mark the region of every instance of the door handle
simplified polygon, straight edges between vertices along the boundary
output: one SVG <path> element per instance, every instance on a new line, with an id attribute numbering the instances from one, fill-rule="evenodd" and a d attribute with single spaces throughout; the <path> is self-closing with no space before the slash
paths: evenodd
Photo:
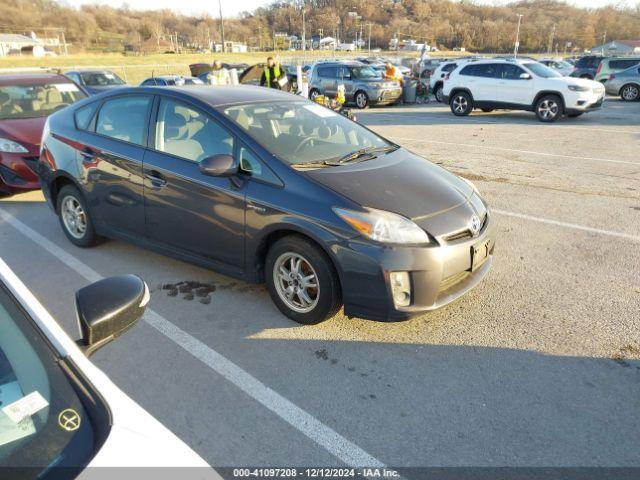
<path id="1" fill-rule="evenodd" d="M 145 178 L 150 181 L 150 186 L 153 188 L 159 189 L 163 187 L 167 184 L 167 181 L 163 175 L 159 172 L 155 170 L 151 170 L 145 174 Z"/>

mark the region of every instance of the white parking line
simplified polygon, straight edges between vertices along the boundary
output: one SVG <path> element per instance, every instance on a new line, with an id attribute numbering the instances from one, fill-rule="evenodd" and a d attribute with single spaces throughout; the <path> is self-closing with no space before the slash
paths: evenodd
<path id="1" fill-rule="evenodd" d="M 143 317 L 144 321 L 223 377 L 285 421 L 348 465 L 354 467 L 372 467 L 383 468 L 384 464 L 344 437 L 264 384 L 228 359 L 149 308 Z M 100 274 L 7 212 L 0 208 L 0 218 L 57 258 L 91 283 L 104 278 Z"/>
<path id="2" fill-rule="evenodd" d="M 419 143 L 430 143 L 455 146 L 456 147 L 466 147 L 475 149 L 480 148 L 526 154 L 533 155 L 583 160 L 612 163 L 626 164 L 640 166 L 640 162 L 635 162 L 619 160 L 589 157 L 540 152 L 533 151 L 491 146 L 476 144 L 468 144 L 453 142 L 448 142 L 433 140 L 402 137 L 391 135 L 390 137 L 401 141 Z"/>
<path id="3" fill-rule="evenodd" d="M 602 235 L 610 236 L 638 242 L 640 242 L 640 235 L 634 235 L 621 232 L 606 230 L 570 223 L 539 217 L 497 209 L 492 209 L 491 211 L 498 214 L 511 217 L 524 219 L 532 221 L 574 229 Z"/>

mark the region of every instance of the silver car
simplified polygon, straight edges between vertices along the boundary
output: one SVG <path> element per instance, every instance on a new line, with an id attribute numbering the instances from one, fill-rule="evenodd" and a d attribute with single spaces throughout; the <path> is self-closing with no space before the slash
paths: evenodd
<path id="1" fill-rule="evenodd" d="M 395 103 L 402 94 L 402 88 L 398 82 L 384 79 L 370 66 L 359 62 L 332 61 L 328 62 L 318 62 L 312 67 L 309 83 L 309 99 L 314 100 L 319 94 L 334 98 L 337 94 L 339 84 L 343 84 L 345 88 L 346 103 L 353 103 L 360 109 L 365 108 L 370 105 L 385 105 Z"/>
<path id="2" fill-rule="evenodd" d="M 625 101 L 640 101 L 640 63 L 623 71 L 615 73 L 610 75 L 608 80 L 605 84 L 606 92 L 611 95 L 619 96 Z"/>

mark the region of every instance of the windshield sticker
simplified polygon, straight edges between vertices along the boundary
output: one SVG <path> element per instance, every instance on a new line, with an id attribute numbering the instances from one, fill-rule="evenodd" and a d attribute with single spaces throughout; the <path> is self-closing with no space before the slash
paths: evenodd
<path id="1" fill-rule="evenodd" d="M 36 433 L 35 427 L 31 418 L 25 418 L 21 421 L 16 423 L 0 410 L 0 447 Z M 17 381 L 12 382 L 0 385 L 0 407 L 8 405 L 22 398 L 22 391 Z"/>
<path id="2" fill-rule="evenodd" d="M 304 105 L 304 108 L 322 118 L 326 118 L 338 116 L 338 114 L 331 110 L 320 105 L 315 104 L 313 105 Z"/>
<path id="3" fill-rule="evenodd" d="M 40 410 L 50 405 L 38 391 L 35 391 L 3 407 L 2 412 L 12 420 L 16 424 L 22 421 L 26 417 L 28 417 L 34 414 Z"/>
<path id="4" fill-rule="evenodd" d="M 60 92 L 77 92 L 78 88 L 73 84 L 69 84 L 65 83 L 66 84 L 53 84 L 54 87 Z"/>

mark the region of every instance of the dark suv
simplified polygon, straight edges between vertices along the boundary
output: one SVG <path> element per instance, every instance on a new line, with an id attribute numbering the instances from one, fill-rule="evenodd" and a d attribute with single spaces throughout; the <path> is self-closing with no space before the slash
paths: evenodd
<path id="1" fill-rule="evenodd" d="M 574 66 L 574 71 L 569 75 L 573 77 L 585 78 L 593 80 L 595 78 L 598 67 L 605 58 L 604 56 L 594 55 L 587 55 L 589 56 L 584 56 L 577 60 Z"/>

